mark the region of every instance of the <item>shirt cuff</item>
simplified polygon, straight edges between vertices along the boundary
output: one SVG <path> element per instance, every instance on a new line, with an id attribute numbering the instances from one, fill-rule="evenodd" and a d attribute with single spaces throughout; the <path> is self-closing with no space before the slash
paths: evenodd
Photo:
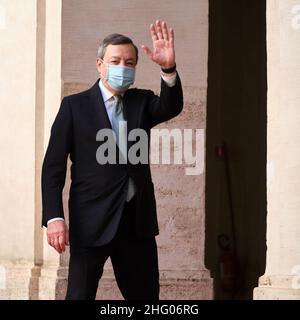
<path id="1" fill-rule="evenodd" d="M 171 76 L 166 76 L 165 74 L 161 73 L 161 77 L 167 85 L 169 87 L 174 87 L 176 83 L 177 73 L 176 71 L 175 73 L 170 75 Z"/>
<path id="2" fill-rule="evenodd" d="M 54 218 L 47 221 L 47 225 L 48 227 L 49 223 L 60 220 L 64 221 L 64 219 L 60 217 L 56 217 L 58 218 Z"/>

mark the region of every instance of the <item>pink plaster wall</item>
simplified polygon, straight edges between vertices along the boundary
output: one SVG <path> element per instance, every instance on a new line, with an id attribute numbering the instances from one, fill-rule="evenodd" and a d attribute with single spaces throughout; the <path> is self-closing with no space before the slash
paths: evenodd
<path id="1" fill-rule="evenodd" d="M 162 19 L 168 22 L 175 30 L 175 40 L 178 70 L 183 83 L 185 104 L 184 111 L 176 118 L 167 123 L 161 124 L 159 128 L 205 128 L 206 114 L 207 66 L 208 34 L 208 0 L 196 0 L 178 1 L 174 0 L 156 1 L 145 1 L 135 0 L 129 1 L 63 0 L 63 8 L 62 77 L 65 84 L 64 89 L 64 94 L 81 91 L 93 83 L 97 78 L 95 63 L 97 48 L 100 40 L 108 34 L 115 32 L 122 33 L 132 38 L 137 45 L 144 43 L 150 45 L 149 24 L 157 19 Z M 204 205 L 204 174 L 196 176 L 187 176 L 184 169 L 187 165 L 152 165 L 152 171 L 156 194 L 160 230 L 160 234 L 157 238 L 159 250 L 159 254 L 161 281 L 161 298 L 190 299 L 212 299 L 212 283 L 208 273 L 204 267 L 204 220 L 205 216 Z M 159 68 L 146 58 L 140 49 L 140 59 L 138 67 L 136 86 L 146 88 L 150 88 L 158 92 L 160 83 Z M 98 298 L 121 298 L 111 274 L 111 265 L 107 263 L 107 273 L 101 281 Z"/>

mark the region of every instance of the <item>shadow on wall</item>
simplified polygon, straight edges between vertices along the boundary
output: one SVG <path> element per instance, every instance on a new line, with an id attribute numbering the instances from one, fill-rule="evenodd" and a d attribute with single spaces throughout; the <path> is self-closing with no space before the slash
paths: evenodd
<path id="1" fill-rule="evenodd" d="M 266 250 L 266 132 L 267 109 L 266 105 L 267 89 L 266 50 L 266 2 L 261 0 L 248 1 L 244 0 L 237 1 L 233 0 L 211 0 L 209 6 L 209 55 L 208 78 L 207 129 L 206 162 L 206 229 L 205 262 L 214 280 L 214 289 L 215 299 L 252 299 L 253 290 L 258 284 L 258 278 L 265 272 Z"/>

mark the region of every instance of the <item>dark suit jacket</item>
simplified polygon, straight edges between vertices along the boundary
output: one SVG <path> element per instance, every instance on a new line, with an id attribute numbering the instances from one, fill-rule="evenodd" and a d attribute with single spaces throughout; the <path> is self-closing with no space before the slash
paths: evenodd
<path id="1" fill-rule="evenodd" d="M 51 134 L 42 169 L 42 201 L 43 205 L 42 224 L 46 227 L 47 221 L 55 217 L 64 217 L 62 198 L 62 192 L 65 181 L 68 154 L 72 163 L 71 168 L 71 184 L 69 201 L 70 245 L 74 247 L 101 245 L 109 241 L 118 224 L 126 196 L 124 189 L 128 183 L 128 177 L 131 176 L 136 186 L 136 232 L 142 237 L 158 235 L 158 228 L 154 190 L 149 164 L 110 164 L 100 165 L 96 160 L 96 152 L 101 143 L 95 139 L 99 129 L 111 127 L 99 86 L 99 79 L 89 90 L 63 98 L 59 111 L 51 129 Z M 168 87 L 162 79 L 160 97 L 149 90 L 133 89 L 128 89 L 123 96 L 123 104 L 124 116 L 127 121 L 128 134 L 133 128 L 141 128 L 145 130 L 150 138 L 150 129 L 156 125 L 177 116 L 183 109 L 183 97 L 180 79 L 177 74 L 176 86 Z M 128 148 L 135 142 L 128 142 Z"/>

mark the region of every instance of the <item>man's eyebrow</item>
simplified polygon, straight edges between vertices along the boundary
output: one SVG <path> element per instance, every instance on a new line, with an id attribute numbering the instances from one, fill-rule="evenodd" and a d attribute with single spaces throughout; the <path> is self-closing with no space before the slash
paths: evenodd
<path id="1" fill-rule="evenodd" d="M 110 59 L 121 59 L 121 58 L 117 56 L 114 56 L 110 57 Z M 130 58 L 126 59 L 126 61 L 131 61 L 129 60 L 133 61 L 136 59 L 133 58 Z"/>

